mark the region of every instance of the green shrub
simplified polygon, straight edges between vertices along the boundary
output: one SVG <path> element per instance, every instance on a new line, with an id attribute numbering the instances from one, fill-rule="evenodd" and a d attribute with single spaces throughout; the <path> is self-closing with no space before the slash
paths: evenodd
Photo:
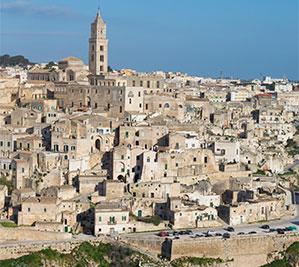
<path id="1" fill-rule="evenodd" d="M 137 217 L 137 220 L 140 221 L 144 222 L 145 223 L 150 223 L 155 225 L 156 226 L 160 224 L 161 222 L 161 218 L 157 215 L 151 217 L 150 216 L 146 217 Z"/>
<path id="2" fill-rule="evenodd" d="M 13 228 L 18 227 L 18 225 L 13 222 L 7 221 L 2 221 L 4 222 L 0 222 L 0 225 L 4 226 L 2 227 L 6 227 Z"/>
<path id="3" fill-rule="evenodd" d="M 203 265 L 210 265 L 214 263 L 222 263 L 223 261 L 222 259 L 218 258 L 207 258 L 189 257 L 182 257 L 184 258 L 180 258 L 171 262 L 172 266 L 177 267 L 192 265 L 202 266 Z"/>

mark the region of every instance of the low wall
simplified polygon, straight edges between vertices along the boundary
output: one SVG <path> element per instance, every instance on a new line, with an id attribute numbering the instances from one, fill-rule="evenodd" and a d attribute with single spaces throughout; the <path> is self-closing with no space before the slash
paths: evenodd
<path id="1" fill-rule="evenodd" d="M 69 233 L 54 232 L 50 232 L 34 230 L 29 227 L 20 227 L 12 228 L 4 227 L 0 227 L 0 244 L 4 242 L 11 241 L 29 241 L 50 240 L 62 240 L 71 239 L 72 235 Z"/>
<path id="2" fill-rule="evenodd" d="M 104 243 L 108 242 L 104 237 L 100 239 L 99 238 L 95 239 L 94 238 L 88 239 L 73 240 L 51 241 L 28 241 L 9 243 L 10 242 L 0 244 L 0 260 L 15 258 L 17 258 L 30 253 L 39 251 L 44 249 L 49 248 L 56 250 L 62 253 L 69 253 L 75 248 L 79 246 L 83 242 L 87 241 L 93 244 L 99 244 L 100 242 Z"/>
<path id="3" fill-rule="evenodd" d="M 229 239 L 216 238 L 188 239 L 171 240 L 169 239 L 164 242 L 162 246 L 162 255 L 172 260 L 178 258 L 186 256 L 193 257 L 205 257 L 220 258 L 226 260 L 232 260 L 233 258 L 232 266 L 252 267 L 256 266 L 260 266 L 274 259 L 271 257 L 278 252 L 286 249 L 290 245 L 296 241 L 299 241 L 299 234 L 272 235 L 268 235 L 237 236 L 232 237 Z"/>
<path id="4" fill-rule="evenodd" d="M 149 237 L 147 236 L 146 238 L 142 237 L 142 234 L 138 234 L 141 236 L 136 235 L 132 236 L 122 236 L 120 237 L 120 241 L 134 248 L 134 247 L 141 250 L 145 252 L 148 252 L 153 255 L 156 256 L 161 254 L 162 243 L 164 242 L 164 239 L 159 238 L 155 237 Z"/>

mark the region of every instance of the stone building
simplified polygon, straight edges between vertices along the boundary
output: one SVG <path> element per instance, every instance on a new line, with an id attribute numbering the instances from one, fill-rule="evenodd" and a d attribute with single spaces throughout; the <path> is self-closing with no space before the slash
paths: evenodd
<path id="1" fill-rule="evenodd" d="M 58 206 L 58 199 L 56 198 L 44 197 L 39 198 L 33 197 L 35 198 L 29 198 L 24 200 L 21 205 L 21 211 L 18 212 L 18 225 L 32 225 L 36 222 L 60 222 L 61 220 L 61 214 L 57 212 Z"/>
<path id="2" fill-rule="evenodd" d="M 4 209 L 6 201 L 6 197 L 8 196 L 8 189 L 6 185 L 0 185 L 0 211 Z"/>
<path id="3" fill-rule="evenodd" d="M 98 236 L 99 235 L 104 234 L 109 235 L 107 234 L 113 235 L 113 234 L 129 232 L 130 223 L 129 222 L 129 211 L 126 207 L 121 205 L 121 203 L 111 202 L 101 202 L 97 204 L 95 208 L 94 223 L 94 235 Z"/>
<path id="4" fill-rule="evenodd" d="M 183 203 L 181 199 L 177 198 L 169 198 L 168 203 L 169 222 L 171 223 L 174 229 L 185 228 L 209 227 L 214 226 L 218 217 L 216 209 L 212 207 L 202 206 L 197 205 L 196 203 L 188 202 Z"/>
<path id="5" fill-rule="evenodd" d="M 212 144 L 212 148 L 215 155 L 215 159 L 219 162 L 236 163 L 240 162 L 240 143 L 236 140 L 217 140 Z"/>

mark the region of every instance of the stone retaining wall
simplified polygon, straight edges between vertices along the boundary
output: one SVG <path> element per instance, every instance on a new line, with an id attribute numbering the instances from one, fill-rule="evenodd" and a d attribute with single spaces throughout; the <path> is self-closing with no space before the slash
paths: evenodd
<path id="1" fill-rule="evenodd" d="M 260 266 L 274 259 L 271 257 L 278 252 L 286 249 L 290 245 L 296 241 L 299 241 L 299 234 L 272 235 L 268 235 L 237 236 L 229 239 L 215 238 L 190 239 L 168 240 L 163 243 L 162 254 L 172 260 L 178 258 L 186 256 L 193 257 L 205 257 L 220 258 L 225 260 L 229 260 L 233 259 L 233 266 L 251 267 Z"/>

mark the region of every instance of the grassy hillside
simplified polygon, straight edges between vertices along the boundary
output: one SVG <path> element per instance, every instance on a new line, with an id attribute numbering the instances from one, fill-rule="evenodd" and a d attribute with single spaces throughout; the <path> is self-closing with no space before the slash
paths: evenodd
<path id="1" fill-rule="evenodd" d="M 139 266 L 139 262 L 148 263 L 152 266 L 159 266 L 159 264 L 154 263 L 146 256 L 127 248 L 110 244 L 106 244 L 102 243 L 96 246 L 86 242 L 75 249 L 69 254 L 63 254 L 51 249 L 47 249 L 15 259 L 4 260 L 0 261 L 0 267 L 39 267 L 43 266 L 46 267 L 50 266 L 69 267 L 85 267 L 89 266 L 108 267 L 112 266 L 116 267 L 120 267 L 124 266 L 131 267 Z"/>
<path id="2" fill-rule="evenodd" d="M 276 260 L 268 264 L 261 266 L 264 267 L 289 267 L 298 266 L 299 264 L 299 242 L 295 242 L 289 247 L 288 247 L 286 251 L 281 254 L 283 254 L 283 258 L 278 260 Z"/>

